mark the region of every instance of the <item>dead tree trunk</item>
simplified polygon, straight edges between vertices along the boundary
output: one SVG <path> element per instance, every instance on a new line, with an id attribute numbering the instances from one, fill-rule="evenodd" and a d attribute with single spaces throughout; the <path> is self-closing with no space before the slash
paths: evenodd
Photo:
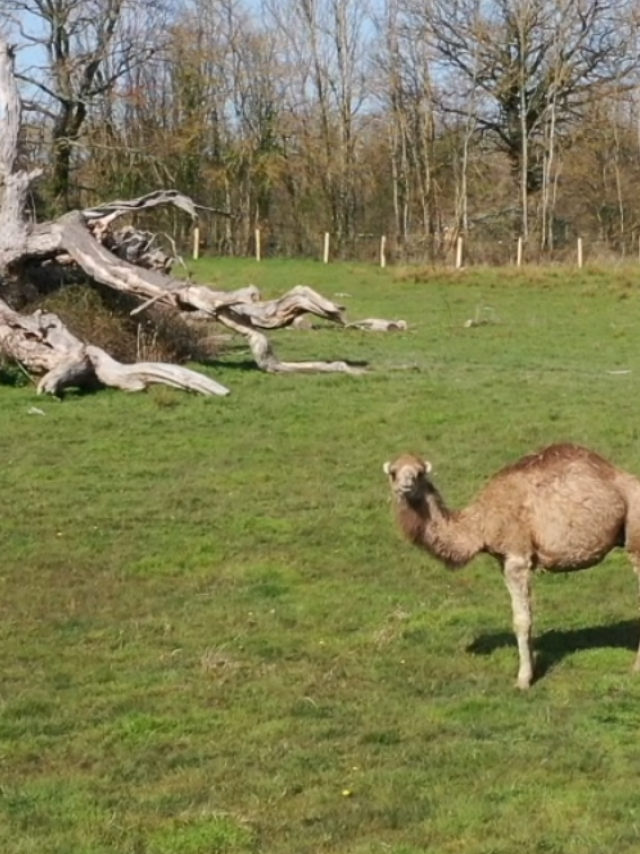
<path id="1" fill-rule="evenodd" d="M 14 261 L 20 258 L 26 245 L 27 228 L 24 218 L 25 202 L 30 183 L 41 175 L 41 170 L 25 171 L 19 167 L 18 146 L 19 132 L 21 124 L 21 105 L 13 72 L 13 53 L 7 44 L 0 38 L 0 186 L 2 190 L 2 202 L 0 206 L 0 275 Z"/>
<path id="2" fill-rule="evenodd" d="M 224 386 L 201 374 L 176 365 L 160 363 L 140 363 L 125 366 L 113 359 L 101 348 L 85 344 L 72 334 L 55 314 L 37 311 L 30 315 L 22 315 L 12 310 L 4 301 L 0 300 L 0 350 L 35 374 L 43 375 L 37 385 L 38 392 L 59 395 L 69 386 L 86 386 L 100 384 L 128 391 L 139 391 L 156 382 L 209 395 L 225 395 L 230 392 Z"/>

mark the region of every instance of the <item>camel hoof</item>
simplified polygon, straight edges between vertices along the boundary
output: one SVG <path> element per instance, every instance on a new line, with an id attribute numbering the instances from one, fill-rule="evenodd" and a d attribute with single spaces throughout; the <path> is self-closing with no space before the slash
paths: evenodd
<path id="1" fill-rule="evenodd" d="M 517 688 L 522 691 L 526 691 L 530 689 L 533 681 L 533 677 L 518 677 L 516 684 Z"/>

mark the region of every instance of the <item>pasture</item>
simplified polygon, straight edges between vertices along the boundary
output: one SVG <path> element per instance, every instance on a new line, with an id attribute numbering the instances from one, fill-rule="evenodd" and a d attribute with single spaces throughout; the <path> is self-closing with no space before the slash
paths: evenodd
<path id="1" fill-rule="evenodd" d="M 349 318 L 406 319 L 412 328 L 402 334 L 377 334 L 329 327 L 270 334 L 281 358 L 368 361 L 368 376 L 267 376 L 254 369 L 240 339 L 207 369 L 232 390 L 229 398 L 198 398 L 159 387 L 139 396 L 107 391 L 55 400 L 36 398 L 31 387 L 1 387 L 0 432 L 3 447 L 0 592 L 0 850 L 5 854 L 509 854 L 596 854 L 640 851 L 640 802 L 638 798 L 640 678 L 630 672 L 640 632 L 636 580 L 622 552 L 588 572 L 535 579 L 535 629 L 542 676 L 527 695 L 514 689 L 517 661 L 508 597 L 496 565 L 484 558 L 454 574 L 403 542 L 394 527 L 382 462 L 403 450 L 425 452 L 434 464 L 434 478 L 451 506 L 462 506 L 493 471 L 525 452 L 554 440 L 577 440 L 640 474 L 640 269 L 465 270 L 455 274 L 314 263 L 203 260 L 195 266 L 196 278 L 229 288 L 252 282 L 272 297 L 301 282 L 345 303 Z M 465 329 L 467 319 L 490 321 Z"/>

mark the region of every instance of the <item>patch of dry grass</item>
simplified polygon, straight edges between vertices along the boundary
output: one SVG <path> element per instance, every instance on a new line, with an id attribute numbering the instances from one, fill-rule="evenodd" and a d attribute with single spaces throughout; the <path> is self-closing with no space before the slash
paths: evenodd
<path id="1" fill-rule="evenodd" d="M 209 332 L 205 327 L 191 324 L 171 310 L 160 306 L 152 306 L 140 314 L 131 316 L 131 311 L 141 304 L 137 300 L 102 288 L 85 285 L 67 285 L 25 306 L 20 310 L 28 312 L 38 308 L 58 314 L 72 332 L 81 339 L 101 347 L 116 359 L 128 363 L 139 361 L 159 361 L 183 363 L 190 360 L 206 359 L 216 355 L 218 350 L 205 340 Z"/>

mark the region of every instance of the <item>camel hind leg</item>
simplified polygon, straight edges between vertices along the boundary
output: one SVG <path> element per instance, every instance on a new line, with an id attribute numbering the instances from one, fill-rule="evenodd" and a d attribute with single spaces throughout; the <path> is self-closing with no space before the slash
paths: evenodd
<path id="1" fill-rule="evenodd" d="M 503 576 L 511 598 L 513 626 L 517 641 L 519 656 L 519 667 L 516 686 L 522 690 L 528 689 L 533 681 L 534 673 L 534 666 L 532 646 L 531 572 L 531 564 L 527 558 L 511 556 L 505 559 L 503 567 Z"/>
<path id="2" fill-rule="evenodd" d="M 640 482 L 633 477 L 630 489 L 627 481 L 629 492 L 627 496 L 627 513 L 624 528 L 624 545 L 636 576 L 640 589 Z M 639 644 L 633 668 L 634 672 L 640 672 L 640 644 Z"/>
<path id="3" fill-rule="evenodd" d="M 640 551 L 635 551 L 628 553 L 639 585 L 639 597 L 640 595 Z M 638 649 L 633 667 L 633 671 L 640 673 L 640 643 Z"/>

